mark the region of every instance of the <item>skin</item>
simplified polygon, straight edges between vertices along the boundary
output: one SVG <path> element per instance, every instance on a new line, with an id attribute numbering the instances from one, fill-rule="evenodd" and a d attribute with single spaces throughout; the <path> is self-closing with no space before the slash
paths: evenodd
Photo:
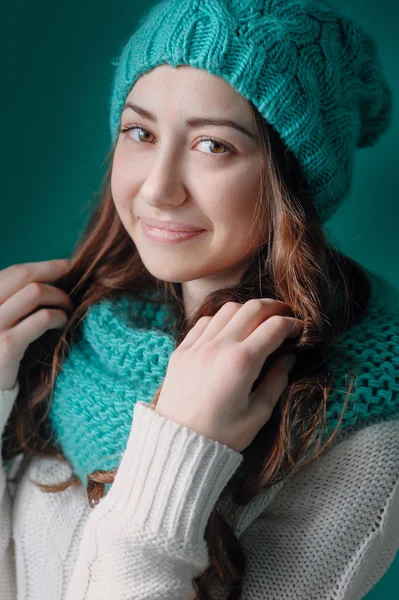
<path id="1" fill-rule="evenodd" d="M 127 100 L 155 114 L 156 122 L 143 117 L 129 107 L 122 112 L 121 128 L 140 126 L 125 133 L 119 133 L 112 166 L 111 187 L 116 209 L 125 228 L 137 248 L 143 262 L 150 273 L 160 280 L 181 283 L 186 315 L 190 315 L 208 293 L 224 286 L 237 283 L 250 261 L 254 251 L 267 235 L 267 223 L 262 223 L 262 234 L 253 224 L 254 211 L 258 196 L 263 156 L 258 142 L 231 127 L 215 125 L 203 125 L 193 128 L 184 122 L 190 117 L 229 118 L 244 126 L 255 136 L 255 129 L 249 102 L 223 79 L 204 70 L 181 64 L 176 69 L 165 63 L 142 75 L 130 91 Z M 144 237 L 139 220 L 141 216 L 180 221 L 206 229 L 205 233 L 186 241 L 171 245 L 158 244 Z M 203 136 L 213 141 L 200 140 Z"/>

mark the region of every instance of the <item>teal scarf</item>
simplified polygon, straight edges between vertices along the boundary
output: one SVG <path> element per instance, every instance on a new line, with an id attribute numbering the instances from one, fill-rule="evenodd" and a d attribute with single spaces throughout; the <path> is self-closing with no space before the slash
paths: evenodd
<path id="1" fill-rule="evenodd" d="M 56 380 L 49 418 L 54 431 L 54 441 L 61 446 L 75 473 L 86 487 L 88 474 L 96 469 L 109 470 L 117 468 L 126 446 L 131 427 L 134 404 L 139 401 L 150 402 L 165 377 L 169 359 L 176 346 L 174 328 L 177 315 L 176 308 L 171 303 L 158 306 L 145 300 L 134 300 L 126 296 L 115 299 L 107 299 L 90 306 L 82 323 L 80 336 L 74 342 Z M 359 365 L 357 385 L 353 388 L 350 401 L 340 428 L 354 431 L 368 424 L 399 416 L 399 346 L 398 303 L 395 295 L 390 303 L 386 283 L 373 276 L 373 293 L 367 313 L 360 323 L 354 326 L 342 336 L 339 342 L 349 358 Z M 336 380 L 336 386 L 328 401 L 328 426 L 326 434 L 330 434 L 338 423 L 347 389 L 347 382 L 344 365 Z"/>

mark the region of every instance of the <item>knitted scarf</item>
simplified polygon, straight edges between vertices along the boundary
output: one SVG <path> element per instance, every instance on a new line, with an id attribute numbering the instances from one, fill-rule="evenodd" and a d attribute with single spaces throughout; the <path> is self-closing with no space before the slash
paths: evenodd
<path id="1" fill-rule="evenodd" d="M 173 330 L 177 314 L 176 309 L 170 302 L 158 306 L 152 302 L 124 297 L 103 300 L 89 307 L 82 323 L 80 337 L 74 341 L 57 377 L 50 409 L 50 419 L 54 434 L 54 441 L 60 445 L 74 472 L 86 487 L 88 474 L 97 469 L 108 470 L 117 468 L 126 446 L 132 423 L 134 404 L 139 401 L 150 402 L 165 376 L 169 359 L 176 346 Z M 353 389 L 340 429 L 354 431 L 369 424 L 399 416 L 399 345 L 398 304 L 396 299 L 389 304 L 387 284 L 373 275 L 373 294 L 366 314 L 360 323 L 350 328 L 339 341 L 347 356 L 359 366 L 356 385 Z M 348 382 L 344 363 L 336 378 L 336 385 L 328 400 L 326 435 L 331 433 L 338 422 L 346 395 Z"/>

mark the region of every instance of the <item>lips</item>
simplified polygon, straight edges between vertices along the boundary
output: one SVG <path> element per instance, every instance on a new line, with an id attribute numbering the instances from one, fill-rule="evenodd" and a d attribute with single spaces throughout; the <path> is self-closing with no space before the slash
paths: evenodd
<path id="1" fill-rule="evenodd" d="M 188 224 L 176 222 L 168 221 L 163 221 L 158 219 L 146 217 L 141 217 L 142 222 L 150 227 L 154 227 L 158 229 L 163 229 L 171 231 L 182 232 L 195 232 L 204 231 L 204 229 Z"/>
<path id="2" fill-rule="evenodd" d="M 202 235 L 207 230 L 201 230 L 192 232 L 184 231 L 173 231 L 166 229 L 160 229 L 153 227 L 147 225 L 140 219 L 141 228 L 145 236 L 152 241 L 158 244 L 168 245 L 191 240 Z"/>

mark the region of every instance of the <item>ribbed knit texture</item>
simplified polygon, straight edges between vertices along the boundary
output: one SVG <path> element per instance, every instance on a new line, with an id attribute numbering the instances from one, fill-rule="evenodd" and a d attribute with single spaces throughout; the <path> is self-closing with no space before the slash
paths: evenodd
<path id="1" fill-rule="evenodd" d="M 130 433 L 134 406 L 139 401 L 150 402 L 165 376 L 170 357 L 177 344 L 173 335 L 176 310 L 172 304 L 159 307 L 149 302 L 122 297 L 118 299 L 108 299 L 90 307 L 82 325 L 81 338 L 74 342 L 57 378 L 50 411 L 50 419 L 54 429 L 54 435 L 79 478 L 86 485 L 87 475 L 96 469 L 108 470 L 118 467 Z M 373 289 L 371 301 L 366 315 L 358 325 L 353 327 L 340 337 L 338 342 L 348 358 L 341 366 L 336 376 L 335 387 L 329 398 L 328 407 L 327 433 L 331 432 L 338 422 L 347 390 L 347 371 L 349 363 L 359 367 L 356 383 L 340 429 L 354 431 L 374 422 L 395 417 L 399 414 L 399 349 L 398 300 L 395 290 L 370 272 Z"/>
<path id="2" fill-rule="evenodd" d="M 160 64 L 167 63 L 174 67 L 184 64 L 203 69 L 226 80 L 243 96 L 252 102 L 277 132 L 298 160 L 322 222 L 327 221 L 343 202 L 352 185 L 355 149 L 374 145 L 391 124 L 392 108 L 392 93 L 385 76 L 374 38 L 357 23 L 324 0 L 166 0 L 152 7 L 144 13 L 135 32 L 125 44 L 120 54 L 111 64 L 115 66 L 110 103 L 110 125 L 112 141 L 116 141 L 123 106 L 129 92 L 140 76 Z"/>

